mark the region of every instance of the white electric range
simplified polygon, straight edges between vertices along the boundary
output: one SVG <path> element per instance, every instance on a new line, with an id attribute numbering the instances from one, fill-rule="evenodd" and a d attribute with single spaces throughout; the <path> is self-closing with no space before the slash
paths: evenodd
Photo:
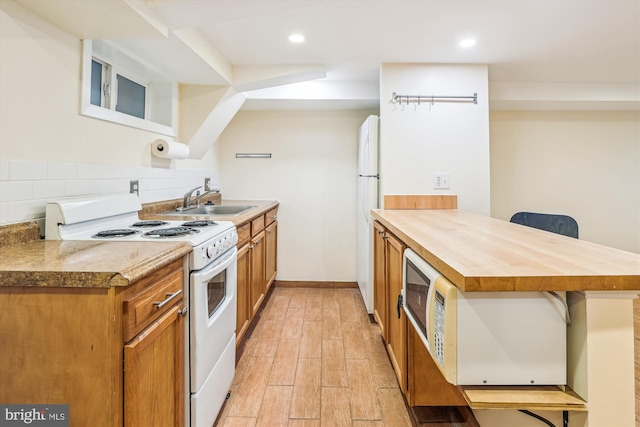
<path id="1" fill-rule="evenodd" d="M 140 220 L 138 213 L 142 208 L 139 198 L 132 194 L 117 194 L 68 198 L 46 201 L 45 238 L 49 240 L 92 240 L 130 242 L 176 241 L 189 243 L 193 248 L 188 261 L 189 266 L 188 283 L 184 284 L 185 302 L 189 315 L 186 323 L 185 346 L 188 371 L 185 376 L 189 391 L 185 425 L 196 427 L 213 425 L 229 391 L 235 370 L 235 339 L 237 270 L 237 246 L 238 236 L 234 224 L 229 221 L 196 220 L 192 221 L 172 221 Z"/>

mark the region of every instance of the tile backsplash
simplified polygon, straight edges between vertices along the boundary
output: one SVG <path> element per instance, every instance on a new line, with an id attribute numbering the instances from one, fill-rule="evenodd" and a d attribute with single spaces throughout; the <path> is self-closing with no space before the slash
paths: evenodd
<path id="1" fill-rule="evenodd" d="M 61 163 L 11 160 L 1 159 L 0 164 L 0 225 L 36 220 L 44 230 L 45 203 L 48 199 L 95 194 L 128 193 L 130 180 L 139 180 L 139 195 L 141 203 L 145 203 L 182 198 L 185 192 L 192 188 L 204 185 L 204 178 L 211 178 L 211 188 L 219 188 L 219 174 L 213 169 L 174 169 L 76 163 Z"/>

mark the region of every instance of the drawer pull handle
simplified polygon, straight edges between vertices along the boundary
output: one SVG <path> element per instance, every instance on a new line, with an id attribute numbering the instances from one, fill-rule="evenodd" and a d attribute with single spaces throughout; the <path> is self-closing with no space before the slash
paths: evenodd
<path id="1" fill-rule="evenodd" d="M 168 293 L 166 294 L 166 298 L 164 301 L 158 302 L 160 301 L 153 302 L 153 305 L 157 308 L 155 309 L 160 309 L 163 307 L 173 299 L 182 293 L 182 290 L 179 290 L 173 293 Z"/>

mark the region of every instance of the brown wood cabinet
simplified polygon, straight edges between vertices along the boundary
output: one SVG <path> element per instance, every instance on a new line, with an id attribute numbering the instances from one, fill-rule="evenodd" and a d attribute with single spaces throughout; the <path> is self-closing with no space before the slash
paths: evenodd
<path id="1" fill-rule="evenodd" d="M 411 324 L 407 321 L 404 309 L 398 309 L 398 296 L 402 294 L 403 266 L 403 255 L 406 245 L 378 221 L 374 221 L 374 316 L 379 325 L 387 346 L 387 351 L 401 388 L 410 406 L 466 406 L 466 402 L 459 389 L 446 381 Z"/>
<path id="2" fill-rule="evenodd" d="M 173 310 L 166 313 L 151 326 L 125 345 L 124 352 L 124 404 L 125 426 L 145 426 L 150 425 L 172 427 L 184 424 L 184 383 L 178 380 L 184 376 L 184 324 L 183 317 L 176 314 L 177 310 Z"/>
<path id="3" fill-rule="evenodd" d="M 86 425 L 111 427 L 154 426 L 182 426 L 184 422 L 184 306 L 182 292 L 184 272 L 181 258 L 127 287 L 95 288 L 5 287 L 0 288 L 0 390 L 0 402 L 22 404 L 69 404 L 69 425 L 81 427 Z M 167 300 L 160 309 L 153 302 Z"/>
<path id="4" fill-rule="evenodd" d="M 267 292 L 275 280 L 277 268 L 277 222 L 274 221 L 264 229 L 266 233 L 265 240 L 265 268 L 266 288 Z"/>
<path id="5" fill-rule="evenodd" d="M 239 345 L 242 339 L 248 330 L 252 316 L 252 307 L 250 304 L 250 297 L 251 255 L 248 242 L 238 248 L 237 263 L 237 292 L 236 297 L 237 305 L 236 340 L 236 344 Z"/>
<path id="6" fill-rule="evenodd" d="M 135 285 L 125 290 L 124 303 L 124 327 L 126 343 L 124 347 L 124 405 L 125 427 L 150 425 L 171 427 L 184 424 L 184 405 L 185 401 L 184 378 L 185 349 L 184 336 L 184 307 L 182 295 L 184 279 L 181 260 L 166 268 L 156 271 L 143 280 L 140 287 Z M 170 307 L 163 313 L 165 306 Z"/>
<path id="7" fill-rule="evenodd" d="M 392 234 L 381 224 L 376 221 L 374 227 L 374 317 L 378 324 L 387 346 L 387 351 L 397 377 L 400 387 L 403 392 L 407 391 L 406 317 L 403 310 L 399 305 L 399 297 L 402 293 L 402 278 L 403 254 L 406 246 Z"/>
<path id="8" fill-rule="evenodd" d="M 250 276 L 251 290 L 251 296 L 252 318 L 257 312 L 264 299 L 266 287 L 265 272 L 265 231 L 263 230 L 251 237 L 251 242 L 249 248 L 251 251 L 251 272 Z"/>
<path id="9" fill-rule="evenodd" d="M 412 324 L 408 322 L 407 327 L 407 369 L 408 375 L 407 394 L 407 400 L 410 406 L 467 406 L 466 401 L 458 388 L 446 381 L 444 377 L 421 340 Z"/>
<path id="10" fill-rule="evenodd" d="M 385 232 L 386 272 L 386 285 L 388 290 L 387 313 L 387 350 L 401 389 L 405 393 L 407 389 L 407 380 L 406 333 L 407 323 L 405 314 L 400 300 L 402 293 L 403 256 L 405 245 L 389 232 Z"/>
<path id="11" fill-rule="evenodd" d="M 277 267 L 277 207 L 252 219 L 248 222 L 238 227 L 238 274 L 236 340 L 237 346 L 239 346 L 248 329 L 253 318 L 260 308 L 269 289 L 275 280 Z"/>
<path id="12" fill-rule="evenodd" d="M 386 281 L 386 265 L 385 228 L 377 220 L 374 224 L 374 313 L 374 317 L 381 331 L 382 337 L 386 342 L 387 336 L 387 332 L 386 328 L 387 322 L 387 313 L 388 309 L 387 304 L 388 299 Z"/>

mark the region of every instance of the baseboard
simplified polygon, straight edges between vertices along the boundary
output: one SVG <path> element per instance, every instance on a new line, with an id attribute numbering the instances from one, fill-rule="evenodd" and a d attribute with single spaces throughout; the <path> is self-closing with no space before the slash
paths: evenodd
<path id="1" fill-rule="evenodd" d="M 327 281 L 288 281 L 274 280 L 274 287 L 293 288 L 356 288 L 358 287 L 357 282 L 349 282 Z"/>

